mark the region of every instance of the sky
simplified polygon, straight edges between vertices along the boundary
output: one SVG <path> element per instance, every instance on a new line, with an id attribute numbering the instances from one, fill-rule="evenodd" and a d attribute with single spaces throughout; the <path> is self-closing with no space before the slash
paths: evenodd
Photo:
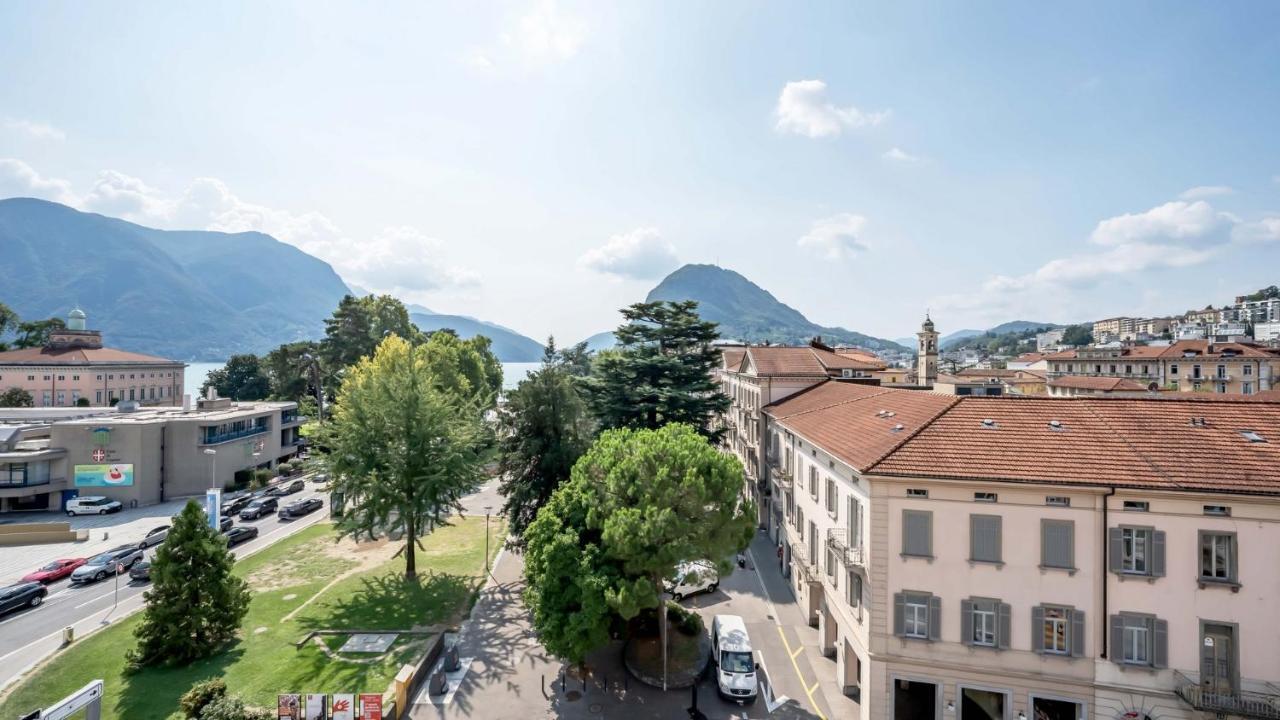
<path id="1" fill-rule="evenodd" d="M 963 3 L 565 2 L 521 0 L 491 3 L 228 2 L 192 4 L 77 2 L 0 4 L 0 196 L 35 196 L 161 228 L 262 230 L 328 261 L 348 283 L 456 314 L 498 322 L 532 337 L 574 341 L 618 325 L 618 313 L 682 263 L 715 263 L 741 273 L 815 321 L 890 338 L 912 335 L 927 309 L 942 333 L 1018 319 L 1066 323 L 1119 315 L 1163 315 L 1226 302 L 1280 278 L 1280 3 Z"/>

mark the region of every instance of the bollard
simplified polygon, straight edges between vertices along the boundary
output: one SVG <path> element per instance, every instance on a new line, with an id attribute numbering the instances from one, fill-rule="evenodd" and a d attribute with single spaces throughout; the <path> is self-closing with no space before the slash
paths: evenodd
<path id="1" fill-rule="evenodd" d="M 74 641 L 74 626 L 66 626 L 63 630 L 63 644 L 64 646 L 72 644 Z"/>
<path id="2" fill-rule="evenodd" d="M 109 537 L 109 532 L 104 530 L 103 535 L 103 539 L 104 541 L 108 539 Z"/>
<path id="3" fill-rule="evenodd" d="M 563 667 L 560 672 L 560 676 L 561 692 L 564 693 L 566 688 L 565 685 L 565 670 Z"/>
<path id="4" fill-rule="evenodd" d="M 457 643 L 449 645 L 451 646 L 446 650 L 442 667 L 447 672 L 452 672 L 457 671 L 460 667 L 460 660 L 458 654 Z"/>

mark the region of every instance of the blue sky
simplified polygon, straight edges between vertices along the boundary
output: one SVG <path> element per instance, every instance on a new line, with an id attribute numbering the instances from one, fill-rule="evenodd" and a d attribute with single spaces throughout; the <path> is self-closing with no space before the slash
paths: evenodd
<path id="1" fill-rule="evenodd" d="M 160 227 L 264 230 L 330 261 L 347 281 L 455 313 L 497 321 L 532 336 L 575 340 L 617 324 L 616 308 L 639 299 L 664 274 L 685 262 L 718 262 L 747 276 L 817 321 L 893 338 L 912 333 L 927 306 L 943 332 L 1015 319 L 1077 321 L 1119 314 L 1170 314 L 1280 281 L 1280 3 L 1003 4 L 580 3 L 525 0 L 474 7 L 471 3 L 224 3 L 176 6 L 96 3 L 8 3 L 0 11 L 0 196 L 34 195 Z"/>

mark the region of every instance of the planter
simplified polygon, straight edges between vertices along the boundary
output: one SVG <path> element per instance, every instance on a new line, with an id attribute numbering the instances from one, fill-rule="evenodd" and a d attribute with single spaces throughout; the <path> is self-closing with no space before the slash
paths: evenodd
<path id="1" fill-rule="evenodd" d="M 693 685 L 704 672 L 710 660 L 711 644 L 709 634 L 705 631 L 694 637 L 682 634 L 674 623 L 669 623 L 668 641 L 667 689 L 687 688 Z M 640 682 L 659 688 L 663 686 L 660 639 L 656 637 L 638 637 L 628 639 L 623 648 L 623 660 L 627 671 Z"/>

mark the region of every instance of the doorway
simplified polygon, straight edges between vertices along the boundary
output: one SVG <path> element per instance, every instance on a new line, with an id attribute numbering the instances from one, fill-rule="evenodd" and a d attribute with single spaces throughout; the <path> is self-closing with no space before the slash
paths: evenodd
<path id="1" fill-rule="evenodd" d="M 961 697 L 959 720 L 1005 720 L 1007 700 L 1007 693 L 975 688 L 960 688 L 960 699 Z"/>
<path id="2" fill-rule="evenodd" d="M 1238 688 L 1236 655 L 1237 649 L 1235 624 L 1202 622 L 1201 661 L 1201 688 L 1204 693 L 1222 695 L 1235 695 Z"/>
<path id="3" fill-rule="evenodd" d="M 1033 720 L 1081 720 L 1081 704 L 1071 701 L 1037 697 L 1032 697 Z"/>
<path id="4" fill-rule="evenodd" d="M 894 720 L 935 720 L 937 713 L 938 686 L 932 683 L 899 679 L 894 682 L 893 704 L 894 712 Z"/>

